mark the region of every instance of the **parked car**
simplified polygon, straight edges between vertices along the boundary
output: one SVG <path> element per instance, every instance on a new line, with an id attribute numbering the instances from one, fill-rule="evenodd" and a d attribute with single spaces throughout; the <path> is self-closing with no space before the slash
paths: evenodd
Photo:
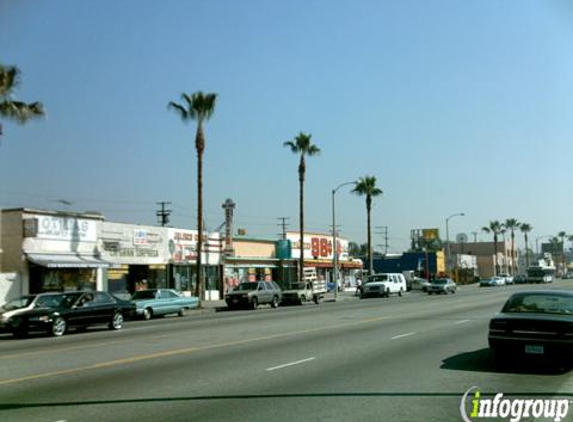
<path id="1" fill-rule="evenodd" d="M 365 283 L 361 286 L 360 293 L 360 297 L 363 298 L 375 296 L 382 296 L 387 297 L 391 294 L 396 294 L 400 296 L 407 290 L 406 281 L 403 274 L 395 273 L 382 273 L 378 274 L 374 274 L 367 277 Z"/>
<path id="2" fill-rule="evenodd" d="M 159 316 L 171 314 L 177 314 L 182 317 L 184 316 L 187 310 L 199 307 L 199 298 L 192 296 L 186 297 L 171 289 L 147 289 L 134 292 L 130 300 L 136 305 L 136 313 L 138 317 L 148 320 L 155 316 Z"/>
<path id="3" fill-rule="evenodd" d="M 514 284 L 523 284 L 527 283 L 527 276 L 524 274 L 519 274 L 514 277 Z"/>
<path id="4" fill-rule="evenodd" d="M 441 294 L 456 293 L 457 289 L 457 284 L 452 280 L 448 278 L 444 278 L 442 279 L 437 279 L 431 280 L 430 285 L 427 289 L 428 295 L 435 294 Z"/>
<path id="5" fill-rule="evenodd" d="M 480 280 L 480 287 L 487 287 L 500 286 L 505 285 L 505 279 L 501 277 L 497 276 L 495 276 L 488 279 L 484 279 Z"/>
<path id="6" fill-rule="evenodd" d="M 85 292 L 49 293 L 24 296 L 11 301 L 0 307 L 0 328 L 11 333 L 17 337 L 23 337 L 33 331 L 43 331 L 55 336 L 63 336 L 69 328 L 84 329 L 92 325 L 105 324 L 111 329 L 118 330 L 122 328 L 125 317 L 133 315 L 135 308 L 130 302 L 121 300 L 106 292 L 91 291 Z"/>
<path id="7" fill-rule="evenodd" d="M 564 357 L 568 359 L 570 364 L 573 353 L 573 291 L 545 290 L 538 291 L 522 292 L 513 294 L 504 305 L 500 313 L 490 320 L 488 339 L 490 348 L 500 357 L 510 357 L 514 359 L 518 356 L 529 355 L 551 357 Z"/>
<path id="8" fill-rule="evenodd" d="M 514 277 L 507 273 L 502 273 L 498 276 L 504 279 L 505 285 L 510 285 L 514 284 Z"/>
<path id="9" fill-rule="evenodd" d="M 429 285 L 430 287 L 430 282 L 425 279 L 419 278 L 413 278 L 411 282 L 411 290 L 420 290 L 424 292 L 427 292 Z"/>
<path id="10" fill-rule="evenodd" d="M 225 300 L 228 307 L 231 308 L 248 307 L 256 310 L 260 304 L 270 304 L 272 308 L 277 308 L 282 298 L 282 292 L 280 286 L 274 281 L 267 282 L 261 281 L 256 282 L 250 282 L 242 283 L 225 295 Z"/>
<path id="11" fill-rule="evenodd" d="M 308 281 L 306 282 L 290 283 L 288 290 L 282 291 L 282 297 L 281 304 L 291 304 L 302 305 L 306 302 L 313 302 L 318 305 L 322 300 L 326 292 L 326 287 L 325 283 L 321 283 Z"/>

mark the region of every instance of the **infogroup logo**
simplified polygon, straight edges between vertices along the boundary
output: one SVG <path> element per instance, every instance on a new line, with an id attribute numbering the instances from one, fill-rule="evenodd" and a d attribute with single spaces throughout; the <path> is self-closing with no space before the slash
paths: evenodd
<path id="1" fill-rule="evenodd" d="M 504 398 L 504 393 L 497 393 L 491 398 L 484 398 L 478 387 L 474 386 L 465 392 L 461 400 L 460 407 L 460 411 L 462 418 L 465 422 L 475 422 L 481 419 L 494 418 L 498 418 L 507 419 L 511 422 L 519 422 L 523 418 L 528 418 L 532 417 L 541 420 L 545 419 L 549 421 L 560 422 L 568 415 L 570 401 L 566 399 L 514 399 Z"/>

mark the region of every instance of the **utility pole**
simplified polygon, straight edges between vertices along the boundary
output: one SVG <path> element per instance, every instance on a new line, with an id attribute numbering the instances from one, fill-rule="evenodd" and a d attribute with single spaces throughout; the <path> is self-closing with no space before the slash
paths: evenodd
<path id="1" fill-rule="evenodd" d="M 389 248 L 388 239 L 388 226 L 377 226 L 376 229 L 379 229 L 383 231 L 381 232 L 376 232 L 376 234 L 382 234 L 384 237 L 384 243 L 379 246 L 384 246 L 384 255 L 387 255 L 388 253 L 388 246 Z"/>
<path id="2" fill-rule="evenodd" d="M 290 224 L 286 221 L 290 220 L 290 217 L 278 217 L 277 220 L 281 220 L 281 223 L 278 224 L 279 227 L 282 227 L 282 233 L 278 235 L 282 236 L 282 240 L 286 240 L 286 232 L 287 226 Z"/>
<path id="3" fill-rule="evenodd" d="M 159 223 L 163 226 L 167 225 L 169 222 L 169 217 L 173 210 L 165 209 L 166 204 L 170 206 L 171 202 L 157 202 L 156 204 L 161 206 L 161 210 L 157 211 L 156 214 L 159 220 Z"/>
<path id="4" fill-rule="evenodd" d="M 474 243 L 477 243 L 477 234 L 479 233 L 475 232 L 471 232 L 471 233 L 474 237 Z"/>

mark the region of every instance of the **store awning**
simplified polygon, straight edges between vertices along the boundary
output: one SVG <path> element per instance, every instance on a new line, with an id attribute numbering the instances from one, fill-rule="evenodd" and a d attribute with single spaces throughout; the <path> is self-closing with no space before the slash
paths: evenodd
<path id="1" fill-rule="evenodd" d="M 108 262 L 104 261 L 93 255 L 83 254 L 40 254 L 28 253 L 27 256 L 30 261 L 39 265 L 50 268 L 109 268 L 112 264 Z"/>

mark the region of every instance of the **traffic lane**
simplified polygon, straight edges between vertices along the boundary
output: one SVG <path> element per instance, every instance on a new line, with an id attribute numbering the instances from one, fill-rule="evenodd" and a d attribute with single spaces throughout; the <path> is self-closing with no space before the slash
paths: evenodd
<path id="1" fill-rule="evenodd" d="M 446 302 L 448 306 L 431 306 L 409 308 L 396 302 L 394 307 L 387 305 L 349 310 L 343 317 L 339 314 L 334 319 L 329 312 L 316 311 L 312 314 L 305 313 L 301 315 L 290 314 L 284 317 L 275 312 L 264 315 L 251 314 L 250 319 L 243 319 L 240 324 L 227 325 L 217 321 L 211 323 L 193 324 L 176 324 L 158 332 L 156 326 L 150 326 L 148 330 L 139 330 L 134 338 L 126 338 L 114 332 L 116 341 L 105 336 L 106 341 L 98 341 L 95 332 L 92 343 L 66 346 L 45 351 L 14 353 L 0 358 L 1 362 L 15 361 L 10 366 L 6 365 L 6 372 L 0 380 L 0 385 L 15 381 L 62 375 L 76 370 L 80 371 L 143 360 L 157 359 L 176 354 L 186 354 L 211 348 L 224 347 L 238 343 L 250 341 L 262 341 L 274 338 L 293 337 L 307 333 L 319 333 L 326 330 L 336 330 L 351 326 L 360 332 L 362 325 L 374 322 L 382 322 L 390 325 L 401 319 L 411 322 L 409 330 L 415 330 L 419 324 L 427 324 L 430 319 L 448 319 L 456 322 L 459 318 L 456 313 L 461 310 L 465 311 L 462 318 L 473 318 L 480 314 L 482 318 L 488 318 L 495 313 L 496 307 L 487 300 L 473 303 L 462 303 Z M 473 315 L 467 314 L 472 309 Z"/>
<path id="2" fill-rule="evenodd" d="M 265 343 L 265 348 L 251 343 L 233 347 L 214 350 L 208 355 L 173 356 L 168 359 L 152 361 L 147 365 L 137 364 L 85 375 L 87 379 L 73 376 L 68 382 L 58 379 L 54 391 L 63 393 L 50 396 L 50 411 L 60 408 L 65 411 L 57 417 L 70 417 L 68 406 L 106 409 L 117 418 L 116 409 L 149 421 L 157 416 L 147 404 L 161 408 L 161 415 L 176 418 L 196 412 L 209 420 L 220 420 L 223 414 L 227 420 L 242 420 L 247 414 L 251 419 L 260 420 L 272 416 L 271 409 L 291 415 L 293 405 L 316 409 L 316 417 L 324 413 L 323 405 L 328 405 L 333 418 L 350 410 L 360 416 L 351 420 L 366 420 L 374 414 L 404 414 L 401 406 L 391 407 L 399 398 L 406 407 L 422 405 L 434 409 L 432 415 L 440 415 L 455 402 L 468 383 L 468 374 L 459 375 L 454 369 L 444 375 L 441 362 L 444 357 L 483 348 L 485 344 L 484 332 L 478 334 L 476 343 L 460 350 L 450 339 L 469 341 L 467 333 L 486 331 L 485 323 L 478 321 L 482 330 L 462 330 L 460 325 L 444 324 L 444 330 L 435 330 L 406 337 L 395 338 L 392 343 L 388 326 L 372 325 L 369 332 L 347 329 L 339 333 L 324 333 L 320 337 L 309 335 L 295 342 L 282 339 Z M 316 359 L 270 371 L 268 364 L 316 353 Z M 95 401 L 91 393 L 83 397 L 77 395 L 83 383 L 91 386 L 90 391 L 106 391 L 104 395 Z M 264 401 L 269 411 L 259 409 L 252 414 L 252 401 Z M 52 387 L 46 385 L 44 390 L 35 383 L 33 396 L 41 396 Z M 476 379 L 492 371 L 481 371 L 469 383 L 490 381 L 490 379 Z M 526 385 L 520 380 L 508 379 L 505 386 Z M 458 389 L 452 389 L 452 380 L 460 380 Z M 410 327 L 397 326 L 397 330 L 406 330 Z M 507 379 L 508 374 L 501 373 L 502 379 Z M 98 418 L 106 413 L 99 410 Z M 468 368 L 458 371 L 463 374 Z M 23 397 L 21 392 L 14 397 Z"/>

